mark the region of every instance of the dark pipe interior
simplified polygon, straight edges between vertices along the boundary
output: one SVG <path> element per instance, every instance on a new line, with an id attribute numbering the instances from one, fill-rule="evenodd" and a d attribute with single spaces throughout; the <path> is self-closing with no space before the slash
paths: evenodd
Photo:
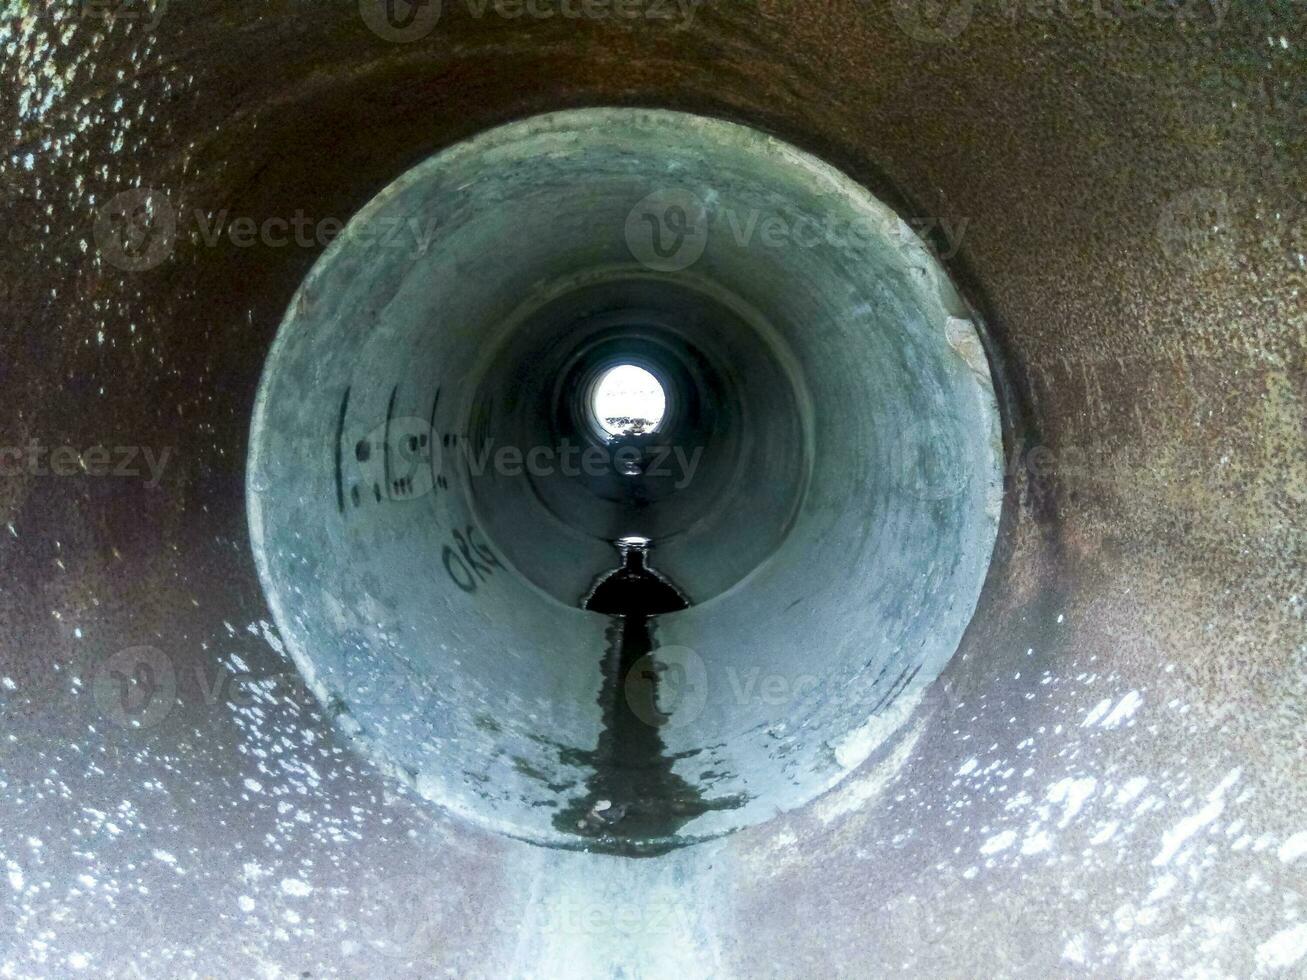
<path id="1" fill-rule="evenodd" d="M 782 365 L 738 313 L 709 295 L 675 282 L 637 278 L 582 286 L 569 290 L 532 314 L 495 353 L 478 387 L 483 392 L 472 412 L 470 452 L 490 463 L 474 475 L 473 501 L 486 532 L 530 581 L 565 602 L 584 592 L 611 555 L 610 542 L 633 533 L 665 543 L 696 536 L 696 525 L 712 527 L 713 513 L 729 503 L 728 487 L 745 472 L 768 488 L 751 506 L 753 533 L 735 538 L 735 547 L 709 562 L 694 559 L 703 539 L 684 548 L 690 558 L 677 564 L 676 575 L 696 601 L 704 601 L 734 585 L 777 548 L 803 488 L 805 472 L 790 459 L 764 455 L 767 443 L 794 445 L 799 414 Z M 590 417 L 591 387 L 605 370 L 620 362 L 641 365 L 661 378 L 670 398 L 668 413 L 657 433 L 614 440 L 597 431 Z M 543 543 L 527 530 L 536 500 L 564 535 L 579 531 L 593 540 L 588 560 L 577 563 L 566 540 Z M 789 402 L 768 410 L 768 429 L 743 424 L 742 387 L 774 391 Z M 550 452 L 539 468 L 524 466 L 525 480 L 494 465 L 494 453 L 504 447 L 542 447 Z M 641 466 L 636 480 L 621 471 L 627 459 Z M 604 447 L 591 466 L 584 459 L 591 447 Z M 755 375 L 744 383 L 746 365 Z M 629 444 L 638 454 L 622 453 Z"/>

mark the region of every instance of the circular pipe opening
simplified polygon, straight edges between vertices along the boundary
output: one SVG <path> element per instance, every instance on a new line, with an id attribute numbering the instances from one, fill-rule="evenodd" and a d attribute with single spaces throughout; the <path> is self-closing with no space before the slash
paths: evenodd
<path id="1" fill-rule="evenodd" d="M 999 516 L 1001 443 L 997 407 L 975 324 L 932 254 L 894 213 L 833 168 L 749 127 L 679 113 L 591 108 L 504 125 L 444 151 L 406 174 L 358 214 L 317 263 L 290 308 L 264 370 L 251 437 L 248 491 L 252 540 L 265 590 L 289 648 L 320 698 L 377 760 L 435 802 L 482 825 L 541 844 L 647 855 L 765 820 L 832 787 L 897 727 L 957 647 L 987 570 Z M 372 230 L 414 220 L 442 230 L 429 249 L 376 252 Z M 662 408 L 600 408 L 614 374 L 636 370 Z"/>
<path id="2" fill-rule="evenodd" d="M 658 431 L 666 410 L 667 397 L 662 385 L 654 374 L 633 363 L 623 363 L 606 370 L 597 380 L 591 402 L 591 417 L 602 431 L 611 437 L 651 434 Z"/>

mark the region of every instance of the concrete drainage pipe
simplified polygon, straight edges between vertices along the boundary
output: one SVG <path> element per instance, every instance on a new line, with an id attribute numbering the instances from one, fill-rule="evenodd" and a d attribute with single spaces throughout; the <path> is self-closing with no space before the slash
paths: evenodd
<path id="1" fill-rule="evenodd" d="M 1296 976 L 1307 961 L 1307 781 L 1303 780 L 1305 273 L 1302 11 L 1296 3 L 1066 5 L 885 2 L 617 3 L 136 2 L 9 2 L 0 29 L 0 218 L 9 246 L 0 258 L 0 976 L 1027 977 Z"/>
<path id="2" fill-rule="evenodd" d="M 864 761 L 952 654 L 976 604 L 998 526 L 1002 449 L 996 401 L 977 331 L 943 270 L 906 223 L 837 171 L 756 130 L 685 114 L 596 108 L 524 120 L 453 147 L 399 179 L 354 219 L 296 296 L 269 359 L 251 434 L 249 506 L 255 554 L 282 634 L 317 693 L 424 795 L 483 824 L 533 840 L 638 852 L 732 830 L 803 804 Z M 581 608 L 590 587 L 617 564 L 619 540 L 641 538 L 653 565 L 687 597 L 691 608 L 656 618 L 657 646 L 638 667 L 606 677 L 608 617 Z M 624 441 L 595 431 L 586 395 L 597 372 L 614 363 L 641 364 L 662 381 L 670 411 L 657 432 Z M 646 682 L 664 756 L 637 751 L 607 730 Z M 768 699 L 729 696 L 751 671 L 790 678 L 804 689 Z M 419 218 L 439 231 L 428 249 L 380 250 L 381 229 L 411 229 Z M 597 791 L 627 768 L 623 800 Z M 593 806 L 612 816 L 587 834 Z"/>

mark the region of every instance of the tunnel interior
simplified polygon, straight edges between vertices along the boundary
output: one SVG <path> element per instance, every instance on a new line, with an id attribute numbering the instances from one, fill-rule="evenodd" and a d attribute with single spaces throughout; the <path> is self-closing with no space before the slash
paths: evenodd
<path id="1" fill-rule="evenodd" d="M 529 839 L 641 852 L 736 829 L 806 802 L 862 762 L 888 733 L 897 698 L 914 699 L 955 651 L 984 580 L 1001 510 L 1001 428 L 990 373 L 976 329 L 944 270 L 904 221 L 841 173 L 762 132 L 705 117 L 645 110 L 595 109 L 546 115 L 492 130 L 447 150 L 400 178 L 354 217 L 294 298 L 265 371 L 250 437 L 249 504 L 254 553 L 283 637 L 317 693 L 393 769 L 435 801 Z M 592 746 L 607 738 L 604 768 L 650 769 L 647 750 L 627 765 L 610 703 L 644 684 L 661 710 L 627 729 L 653 726 L 684 793 L 643 792 L 630 772 L 632 799 L 595 799 L 613 814 L 596 836 L 583 818 L 559 818 L 595 779 Z M 640 365 L 661 381 L 666 404 L 657 433 L 611 436 L 594 422 L 594 387 L 618 364 Z M 639 655 L 613 654 L 609 618 L 595 615 L 596 583 L 638 553 L 651 583 L 685 597 L 677 607 L 638 599 L 623 634 Z M 791 673 L 803 683 L 784 707 L 705 697 L 710 680 L 760 668 Z M 377 228 L 415 228 L 419 219 L 439 234 L 422 247 L 379 248 Z M 742 231 L 763 213 L 789 222 L 792 239 L 761 244 Z M 653 837 L 626 826 L 669 826 Z"/>
<path id="2" fill-rule="evenodd" d="M 534 16 L 547 5 L 414 4 L 402 29 L 373 1 L 13 3 L 0 19 L 0 223 L 0 380 L 0 976 L 714 976 L 1293 976 L 1307 960 L 1303 771 L 1306 234 L 1302 4 L 664 3 L 592 5 L 586 16 Z M 665 397 L 656 428 L 594 411 L 606 371 L 621 364 L 649 371 Z"/>

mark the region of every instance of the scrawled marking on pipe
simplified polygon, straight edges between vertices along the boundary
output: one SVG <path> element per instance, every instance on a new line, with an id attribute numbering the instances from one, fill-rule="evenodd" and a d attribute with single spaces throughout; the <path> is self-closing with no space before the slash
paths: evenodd
<path id="1" fill-rule="evenodd" d="M 458 547 L 457 554 L 447 543 L 442 550 L 443 564 L 452 582 L 465 593 L 472 594 L 478 590 L 480 582 L 487 581 L 495 569 L 505 567 L 487 545 L 476 541 L 477 528 L 469 523 L 464 531 L 454 530 L 452 536 Z M 466 584 L 455 575 L 453 567 L 455 561 L 466 574 Z"/>
<path id="2" fill-rule="evenodd" d="M 429 440 L 430 446 L 429 461 L 432 479 L 432 492 L 437 493 L 440 488 L 440 477 L 437 471 L 436 458 L 436 446 L 435 429 L 436 416 L 442 389 L 438 386 L 435 393 L 429 417 Z"/>
<path id="3" fill-rule="evenodd" d="M 383 472 L 387 499 L 393 499 L 392 471 L 391 466 L 391 442 L 390 435 L 395 403 L 398 389 L 398 384 L 392 388 L 388 404 L 383 439 Z"/>
<path id="4" fill-rule="evenodd" d="M 902 693 L 917 675 L 921 668 L 921 664 L 917 663 L 914 667 L 905 669 L 894 683 L 872 710 L 873 715 L 892 704 L 897 697 Z"/>
<path id="5" fill-rule="evenodd" d="M 340 407 L 336 431 L 334 459 L 335 465 L 335 481 L 338 509 L 343 516 L 345 509 L 343 474 L 342 445 L 344 434 L 345 421 L 352 388 L 347 386 L 343 396 Z"/>

